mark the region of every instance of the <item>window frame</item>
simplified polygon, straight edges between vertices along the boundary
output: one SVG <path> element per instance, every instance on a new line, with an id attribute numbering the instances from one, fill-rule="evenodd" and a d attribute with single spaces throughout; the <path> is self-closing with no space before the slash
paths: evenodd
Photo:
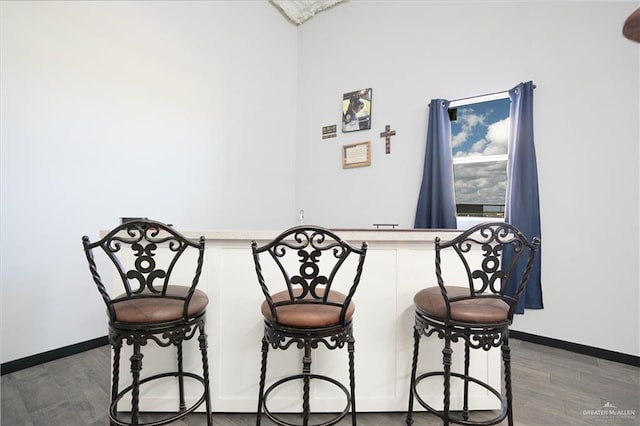
<path id="1" fill-rule="evenodd" d="M 507 170 L 509 166 L 509 156 L 510 144 L 507 142 L 507 153 L 503 154 L 482 156 L 458 157 L 453 157 L 453 145 L 451 142 L 452 158 L 452 167 L 461 164 L 488 163 L 492 162 L 505 161 Z M 509 91 L 503 91 L 485 95 L 464 98 L 455 100 L 449 102 L 449 109 L 462 107 L 491 101 L 495 100 L 506 99 L 510 100 Z M 458 215 L 458 204 L 456 199 L 456 214 L 457 228 L 462 230 L 467 229 L 475 225 L 489 220 L 497 222 L 503 222 L 506 217 L 500 217 L 474 216 L 462 216 Z M 506 191 L 505 189 L 504 202 L 506 208 Z M 453 131 L 451 135 L 453 141 Z M 455 174 L 454 176 L 454 186 L 455 184 Z M 511 114 L 509 112 L 509 119 Z"/>

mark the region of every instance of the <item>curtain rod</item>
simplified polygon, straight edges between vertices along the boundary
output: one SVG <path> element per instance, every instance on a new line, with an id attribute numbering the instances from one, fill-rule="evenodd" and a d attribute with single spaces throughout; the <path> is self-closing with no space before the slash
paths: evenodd
<path id="1" fill-rule="evenodd" d="M 504 90 L 485 94 L 468 97 L 451 100 L 449 100 L 449 103 L 458 102 L 476 98 L 480 98 L 492 96 L 501 94 L 506 93 L 508 93 L 510 89 L 508 90 Z M 535 90 L 536 86 L 534 83 L 533 87 Z"/>

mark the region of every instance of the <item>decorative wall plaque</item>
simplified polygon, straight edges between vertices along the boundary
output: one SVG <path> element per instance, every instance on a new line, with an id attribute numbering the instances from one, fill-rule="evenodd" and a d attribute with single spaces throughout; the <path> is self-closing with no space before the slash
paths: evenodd
<path id="1" fill-rule="evenodd" d="M 335 125 L 331 125 L 322 127 L 322 139 L 326 139 L 336 137 L 337 129 L 337 125 L 333 124 Z"/>
<path id="2" fill-rule="evenodd" d="M 371 142 L 362 142 L 357 144 L 345 145 L 343 146 L 342 155 L 342 163 L 344 169 L 358 167 L 370 166 L 371 162 Z"/>

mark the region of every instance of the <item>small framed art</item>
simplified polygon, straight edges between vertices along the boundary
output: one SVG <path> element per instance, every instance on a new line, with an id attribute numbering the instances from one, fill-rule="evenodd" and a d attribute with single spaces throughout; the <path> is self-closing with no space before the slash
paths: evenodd
<path id="1" fill-rule="evenodd" d="M 342 133 L 371 129 L 372 88 L 368 88 L 343 94 L 342 109 Z"/>
<path id="2" fill-rule="evenodd" d="M 370 166 L 371 162 L 371 157 L 370 142 L 362 142 L 357 144 L 345 145 L 343 146 L 342 155 L 342 164 L 344 169 L 358 167 Z"/>

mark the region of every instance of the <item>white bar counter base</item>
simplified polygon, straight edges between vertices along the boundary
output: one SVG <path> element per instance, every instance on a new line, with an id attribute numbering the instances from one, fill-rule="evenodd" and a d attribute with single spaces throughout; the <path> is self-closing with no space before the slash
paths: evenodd
<path id="1" fill-rule="evenodd" d="M 356 309 L 354 317 L 356 396 L 356 406 L 358 412 L 407 411 L 413 345 L 414 294 L 422 288 L 437 285 L 435 278 L 434 241 L 436 236 L 448 240 L 458 235 L 458 230 L 359 230 L 337 229 L 336 233 L 354 246 L 367 240 L 369 246 L 360 284 L 354 298 Z M 206 292 L 210 299 L 207 311 L 207 327 L 212 404 L 214 412 L 255 412 L 257 405 L 263 326 L 260 306 L 264 298 L 257 281 L 250 247 L 252 239 L 262 244 L 274 238 L 280 231 L 182 231 L 186 236 L 194 239 L 204 235 L 206 239 L 205 262 L 198 288 Z M 172 378 L 141 387 L 141 411 L 177 411 L 177 385 Z M 321 346 L 313 352 L 312 372 L 329 375 L 348 386 L 348 354 L 346 348 L 330 351 Z M 267 386 L 278 378 L 302 372 L 302 352 L 292 346 L 286 351 L 270 348 L 268 355 Z M 499 348 L 488 351 L 472 350 L 471 374 L 501 390 L 501 361 Z M 341 411 L 347 402 L 339 389 L 315 380 L 312 384 L 311 411 Z M 302 384 L 295 381 L 271 393 L 268 407 L 274 412 L 297 412 L 301 410 Z M 150 342 L 143 349 L 143 377 L 162 371 L 175 364 L 175 350 L 154 347 L 156 343 Z M 433 336 L 421 339 L 418 373 L 442 369 L 442 340 Z M 437 409 L 441 409 L 443 396 L 442 377 L 435 377 L 420 384 L 422 398 Z M 470 389 L 470 409 L 497 409 L 499 402 L 484 389 L 472 385 Z M 201 371 L 197 338 L 185 343 L 185 371 Z M 121 359 L 120 389 L 129 384 L 129 348 L 124 346 Z M 464 348 L 462 341 L 453 345 L 454 350 L 452 371 L 462 371 Z M 452 409 L 460 409 L 462 384 L 454 380 L 452 384 Z M 188 400 L 195 401 L 201 394 L 201 385 L 187 382 L 186 393 Z M 126 411 L 129 397 L 125 396 L 118 408 Z"/>

